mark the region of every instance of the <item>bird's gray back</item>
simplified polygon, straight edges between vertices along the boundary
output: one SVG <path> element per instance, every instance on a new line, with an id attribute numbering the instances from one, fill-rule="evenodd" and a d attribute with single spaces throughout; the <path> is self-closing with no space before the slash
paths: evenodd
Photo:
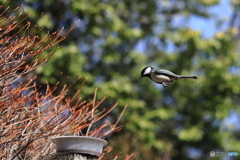
<path id="1" fill-rule="evenodd" d="M 153 72 L 156 74 L 160 74 L 170 76 L 177 77 L 179 76 L 167 70 L 163 69 L 152 69 L 152 73 Z"/>

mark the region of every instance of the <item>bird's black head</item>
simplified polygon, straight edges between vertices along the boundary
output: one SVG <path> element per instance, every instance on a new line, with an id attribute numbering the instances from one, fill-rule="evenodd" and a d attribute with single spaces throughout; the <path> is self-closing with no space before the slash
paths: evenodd
<path id="1" fill-rule="evenodd" d="M 150 73 L 153 68 L 149 66 L 147 67 L 145 67 L 141 72 L 141 77 L 150 77 Z"/>

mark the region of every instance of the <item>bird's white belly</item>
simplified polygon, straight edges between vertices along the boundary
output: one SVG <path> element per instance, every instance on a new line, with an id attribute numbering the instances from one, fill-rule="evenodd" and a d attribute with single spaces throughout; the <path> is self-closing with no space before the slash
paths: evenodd
<path id="1" fill-rule="evenodd" d="M 171 81 L 171 80 L 168 76 L 162 75 L 151 75 L 151 77 L 154 81 L 158 83 L 167 82 Z"/>

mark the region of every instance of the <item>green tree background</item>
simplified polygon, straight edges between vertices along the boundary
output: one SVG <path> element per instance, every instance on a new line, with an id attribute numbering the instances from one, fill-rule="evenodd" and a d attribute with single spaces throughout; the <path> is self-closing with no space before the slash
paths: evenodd
<path id="1" fill-rule="evenodd" d="M 115 149 L 115 153 L 120 152 L 124 155 L 135 152 L 135 158 L 140 160 L 181 159 L 220 159 L 223 157 L 209 157 L 210 151 L 237 151 L 240 155 L 240 128 L 238 124 L 239 120 L 235 123 L 226 120 L 235 115 L 238 119 L 240 90 L 239 79 L 239 67 L 238 28 L 237 20 L 240 1 L 231 1 L 232 9 L 232 18 L 226 30 L 221 30 L 224 20 L 211 13 L 212 7 L 219 4 L 219 0 L 130 0 L 49 0 L 45 1 L 35 0 L 9 1 L 8 5 L 12 8 L 23 4 L 23 9 L 26 14 L 30 13 L 30 20 L 37 19 L 37 27 L 44 27 L 47 32 L 59 31 L 63 26 L 67 30 L 71 27 L 81 18 L 81 22 L 68 36 L 66 40 L 61 43 L 59 48 L 47 64 L 36 69 L 35 73 L 38 77 L 38 84 L 44 86 L 47 80 L 51 85 L 59 81 L 62 85 L 71 83 L 80 75 L 88 79 L 82 90 L 82 97 L 92 97 L 95 88 L 99 88 L 98 93 L 99 98 L 108 93 L 108 97 L 104 103 L 109 106 L 118 100 L 119 106 L 111 116 L 112 120 L 125 104 L 129 105 L 122 122 L 126 122 L 137 116 L 138 118 L 126 126 L 122 131 L 112 135 L 108 140 Z M 198 76 L 199 80 L 180 80 L 173 83 L 167 88 L 154 84 L 148 79 L 140 79 L 140 73 L 143 67 L 150 65 L 157 68 L 164 68 L 179 74 L 192 74 Z M 208 20 L 213 20 L 216 25 L 217 31 L 213 36 L 205 38 L 204 31 L 194 30 L 187 25 L 191 15 Z M 80 87 L 81 83 L 73 86 L 69 94 L 73 94 Z M 38 17 L 43 11 L 44 15 Z"/>

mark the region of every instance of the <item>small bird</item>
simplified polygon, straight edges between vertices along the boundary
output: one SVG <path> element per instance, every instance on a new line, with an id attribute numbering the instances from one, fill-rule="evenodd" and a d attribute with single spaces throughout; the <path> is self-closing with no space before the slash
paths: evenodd
<path id="1" fill-rule="evenodd" d="M 163 69 L 155 69 L 149 66 L 147 67 L 145 67 L 141 72 L 141 78 L 144 77 L 148 77 L 153 81 L 159 84 L 161 84 L 165 87 L 166 87 L 172 82 L 179 79 L 199 79 L 195 76 L 191 76 L 177 75 L 167 70 Z"/>

